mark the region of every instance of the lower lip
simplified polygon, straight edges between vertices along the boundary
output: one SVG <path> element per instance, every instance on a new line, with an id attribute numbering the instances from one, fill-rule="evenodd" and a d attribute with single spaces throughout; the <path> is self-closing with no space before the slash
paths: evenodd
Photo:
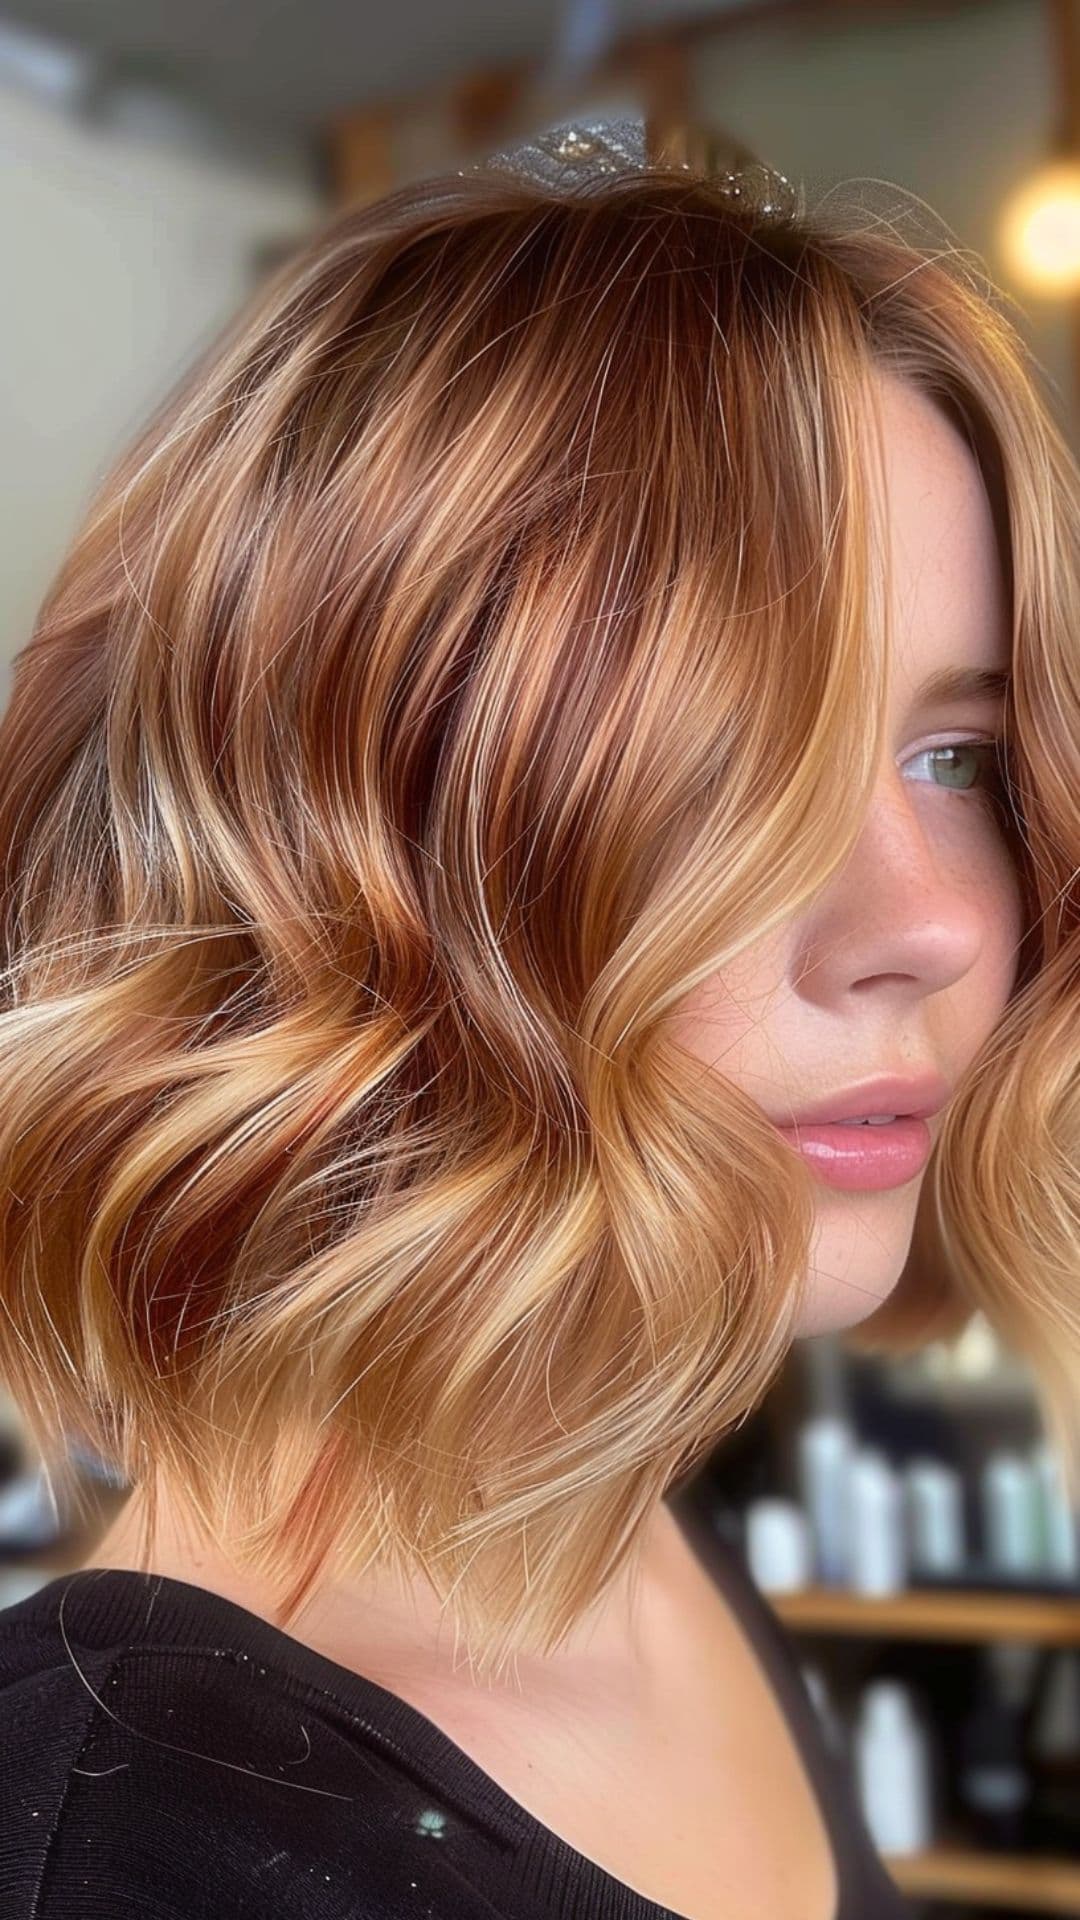
<path id="1" fill-rule="evenodd" d="M 811 1165 L 822 1182 L 831 1187 L 850 1190 L 877 1190 L 898 1187 L 918 1176 L 926 1165 L 932 1145 L 930 1129 L 924 1119 L 901 1118 L 884 1125 L 858 1127 L 835 1124 L 777 1128 L 792 1147 Z"/>

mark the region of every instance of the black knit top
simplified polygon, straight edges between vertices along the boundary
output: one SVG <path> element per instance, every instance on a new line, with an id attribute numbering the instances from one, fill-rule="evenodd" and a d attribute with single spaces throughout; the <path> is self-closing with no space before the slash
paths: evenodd
<path id="1" fill-rule="evenodd" d="M 0 1912 L 6 1920 L 556 1920 L 673 1920 L 673 1912 L 632 1889 L 533 1817 L 424 1714 L 384 1687 L 332 1661 L 245 1608 L 185 1581 L 123 1569 L 91 1569 L 59 1577 L 0 1613 Z M 840 1900 L 835 1920 L 911 1920 L 911 1911 L 882 1865 L 861 1817 L 848 1764 L 828 1744 L 787 1632 L 731 1546 L 716 1532 L 691 1488 L 667 1496 L 684 1534 L 738 1616 L 775 1691 L 821 1803 L 835 1852 Z"/>

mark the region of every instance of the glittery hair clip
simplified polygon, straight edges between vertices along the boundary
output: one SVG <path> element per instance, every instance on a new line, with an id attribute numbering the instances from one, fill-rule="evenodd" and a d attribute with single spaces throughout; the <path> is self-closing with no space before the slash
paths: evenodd
<path id="1" fill-rule="evenodd" d="M 648 156 L 644 120 L 630 116 L 598 117 L 558 123 L 457 171 L 461 175 L 496 169 L 507 171 L 559 192 L 571 192 L 599 183 L 612 175 L 632 171 L 671 170 L 671 165 L 692 172 L 688 162 L 672 163 L 661 169 Z M 761 162 L 737 169 L 701 170 L 711 183 L 734 202 L 748 205 L 756 214 L 782 219 L 797 217 L 802 210 L 802 194 L 785 175 Z"/>

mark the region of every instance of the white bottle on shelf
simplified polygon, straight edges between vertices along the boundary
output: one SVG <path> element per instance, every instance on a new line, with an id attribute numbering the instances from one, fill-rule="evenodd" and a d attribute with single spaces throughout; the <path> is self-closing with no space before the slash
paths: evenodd
<path id="1" fill-rule="evenodd" d="M 848 1576 L 847 1503 L 847 1477 L 855 1446 L 855 1434 L 849 1421 L 839 1415 L 821 1414 L 806 1420 L 799 1430 L 797 1442 L 797 1465 L 800 1499 L 808 1517 L 813 1539 L 814 1569 L 817 1580 L 825 1586 L 844 1586 Z"/>
<path id="2" fill-rule="evenodd" d="M 1080 1576 L 1080 1519 L 1069 1502 L 1060 1455 L 1049 1441 L 1043 1441 L 1032 1450 L 1031 1461 L 1036 1481 L 1041 1569 L 1056 1578 L 1075 1580 Z"/>
<path id="3" fill-rule="evenodd" d="M 796 1591 L 810 1584 L 812 1572 L 812 1552 L 808 1519 L 799 1504 L 784 1497 L 759 1497 L 749 1503 L 745 1514 L 746 1548 L 750 1570 L 758 1587 L 765 1593 Z"/>
<path id="4" fill-rule="evenodd" d="M 932 1836 L 929 1744 L 925 1730 L 914 1713 L 908 1688 L 897 1680 L 881 1679 L 870 1682 L 861 1694 L 853 1741 L 856 1783 L 864 1821 L 880 1854 L 911 1854 L 929 1846 Z"/>
<path id="5" fill-rule="evenodd" d="M 53 1545 L 64 1531 L 64 1525 L 55 1496 L 51 1478 L 44 1463 L 29 1463 L 0 1490 L 0 1543 L 22 1552 Z"/>
<path id="6" fill-rule="evenodd" d="M 1040 1570 L 1040 1555 L 1037 1481 L 1033 1465 L 1019 1453 L 1000 1450 L 989 1456 L 982 1469 L 981 1486 L 986 1558 L 990 1571 L 1010 1578 L 1036 1579 Z"/>
<path id="7" fill-rule="evenodd" d="M 967 1559 L 965 1540 L 962 1479 L 957 1470 L 941 1460 L 930 1456 L 921 1456 L 908 1461 L 902 1472 L 911 1567 L 915 1572 L 935 1577 L 959 1576 L 964 1572 Z"/>
<path id="8" fill-rule="evenodd" d="M 880 1450 L 865 1446 L 856 1452 L 848 1473 L 849 1584 L 854 1591 L 869 1594 L 889 1594 L 906 1588 L 908 1575 L 907 1548 L 900 1477 Z"/>

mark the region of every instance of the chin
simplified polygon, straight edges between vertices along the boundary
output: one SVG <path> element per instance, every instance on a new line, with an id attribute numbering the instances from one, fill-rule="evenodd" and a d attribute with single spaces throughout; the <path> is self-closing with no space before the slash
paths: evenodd
<path id="1" fill-rule="evenodd" d="M 890 1281 L 875 1285 L 872 1275 L 858 1284 L 831 1277 L 823 1277 L 811 1283 L 794 1326 L 794 1337 L 798 1339 L 842 1331 L 856 1326 L 868 1319 L 890 1298 L 897 1283 L 898 1275 Z"/>
<path id="2" fill-rule="evenodd" d="M 853 1195 L 860 1202 L 884 1202 L 869 1219 L 866 1205 L 842 1209 L 828 1207 L 820 1213 L 812 1248 L 809 1275 L 793 1332 L 796 1339 L 854 1328 L 875 1314 L 896 1292 L 910 1257 L 919 1187 L 914 1185 L 884 1194 Z M 902 1212 L 894 1203 L 903 1196 Z"/>

